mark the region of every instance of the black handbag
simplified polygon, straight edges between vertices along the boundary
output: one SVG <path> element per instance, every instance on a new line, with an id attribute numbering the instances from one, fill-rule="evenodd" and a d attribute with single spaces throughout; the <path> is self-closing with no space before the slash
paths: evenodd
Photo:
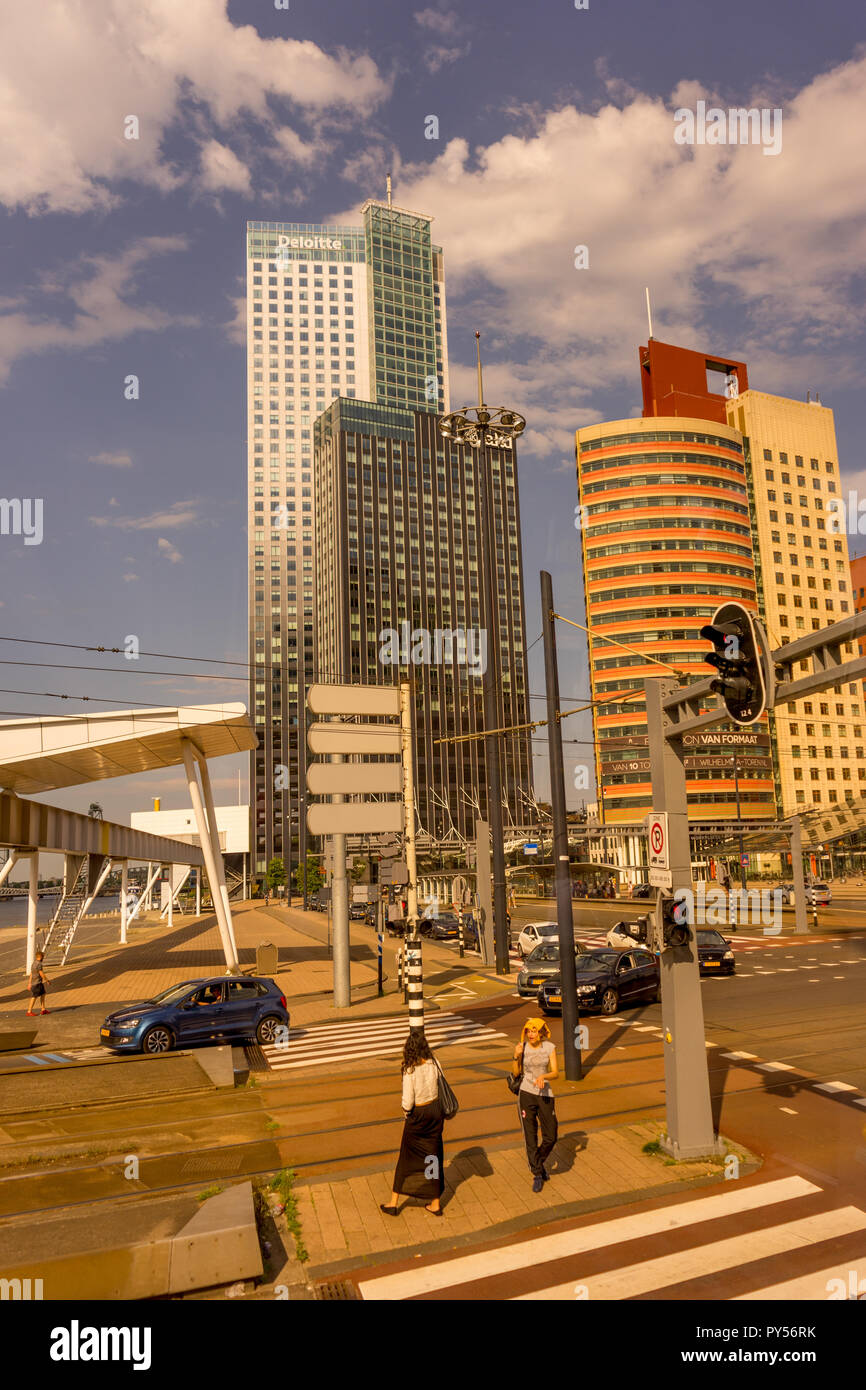
<path id="1" fill-rule="evenodd" d="M 438 1074 L 438 1100 L 444 1119 L 454 1118 L 459 1108 L 459 1103 L 438 1062 L 434 1059 Z"/>
<path id="2" fill-rule="evenodd" d="M 506 1078 L 509 1089 L 515 1096 L 519 1093 L 523 1078 L 523 1060 L 525 1048 L 525 1043 L 521 1050 L 520 1067 L 519 1075 L 515 1076 L 512 1074 Z"/>

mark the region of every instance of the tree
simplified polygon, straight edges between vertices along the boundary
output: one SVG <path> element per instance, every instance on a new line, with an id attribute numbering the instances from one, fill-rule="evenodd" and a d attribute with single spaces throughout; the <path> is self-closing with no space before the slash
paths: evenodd
<path id="1" fill-rule="evenodd" d="M 293 874 L 295 892 L 302 895 L 305 890 L 305 875 L 307 880 L 306 892 L 315 894 L 324 883 L 324 874 L 320 864 L 314 856 L 308 855 L 306 865 L 298 864 Z"/>
<path id="2" fill-rule="evenodd" d="M 88 816 L 92 818 L 102 820 L 103 818 L 103 809 L 99 803 L 91 802 L 88 811 Z"/>
<path id="3" fill-rule="evenodd" d="M 362 858 L 356 857 L 353 861 L 351 872 L 351 878 L 354 883 L 361 883 L 367 871 L 367 862 Z"/>
<path id="4" fill-rule="evenodd" d="M 275 856 L 270 862 L 267 869 L 266 879 L 268 888 L 272 891 L 284 886 L 286 882 L 286 871 L 283 859 Z"/>

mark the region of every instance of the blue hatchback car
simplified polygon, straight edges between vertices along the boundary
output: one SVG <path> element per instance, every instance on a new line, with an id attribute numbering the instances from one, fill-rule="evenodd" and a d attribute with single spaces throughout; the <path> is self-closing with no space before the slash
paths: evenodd
<path id="1" fill-rule="evenodd" d="M 100 1043 L 110 1049 L 158 1054 L 200 1043 L 255 1040 L 262 1044 L 273 1043 L 290 1022 L 286 999 L 275 982 L 267 978 L 219 976 L 183 982 L 173 986 L 151 999 L 115 1011 L 106 1018 L 100 1030 Z"/>

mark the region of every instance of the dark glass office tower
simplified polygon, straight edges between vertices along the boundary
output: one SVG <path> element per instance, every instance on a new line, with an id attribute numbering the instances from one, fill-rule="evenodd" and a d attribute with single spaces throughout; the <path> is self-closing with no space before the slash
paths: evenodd
<path id="1" fill-rule="evenodd" d="M 416 782 L 421 826 L 432 834 L 447 833 L 450 819 L 461 834 L 473 838 L 477 804 L 487 814 L 487 785 L 483 741 L 438 744 L 444 736 L 475 733 L 483 728 L 482 681 L 490 641 L 481 628 L 481 568 L 483 557 L 477 452 L 442 439 L 435 413 L 340 398 L 315 422 L 315 555 L 318 664 L 331 680 L 379 684 L 414 677 L 416 692 L 417 755 Z M 496 541 L 502 680 L 498 726 L 527 722 L 527 671 L 517 469 L 514 449 L 491 450 Z M 503 737 L 503 793 L 515 823 L 522 819 L 517 787 L 531 791 L 531 756 L 528 732 Z"/>

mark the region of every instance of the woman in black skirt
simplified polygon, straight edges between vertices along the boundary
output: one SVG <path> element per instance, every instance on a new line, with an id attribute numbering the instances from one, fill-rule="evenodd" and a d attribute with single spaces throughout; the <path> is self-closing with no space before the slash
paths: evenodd
<path id="1" fill-rule="evenodd" d="M 427 1199 L 424 1209 L 434 1216 L 443 1216 L 440 1201 L 444 1188 L 444 1157 L 442 1136 L 444 1120 L 438 1096 L 438 1069 L 423 1031 L 412 1029 L 404 1047 L 402 1069 L 403 1080 L 402 1103 L 405 1120 L 400 1152 L 395 1172 L 390 1205 L 381 1204 L 382 1212 L 392 1216 L 397 1216 L 399 1195 Z"/>

